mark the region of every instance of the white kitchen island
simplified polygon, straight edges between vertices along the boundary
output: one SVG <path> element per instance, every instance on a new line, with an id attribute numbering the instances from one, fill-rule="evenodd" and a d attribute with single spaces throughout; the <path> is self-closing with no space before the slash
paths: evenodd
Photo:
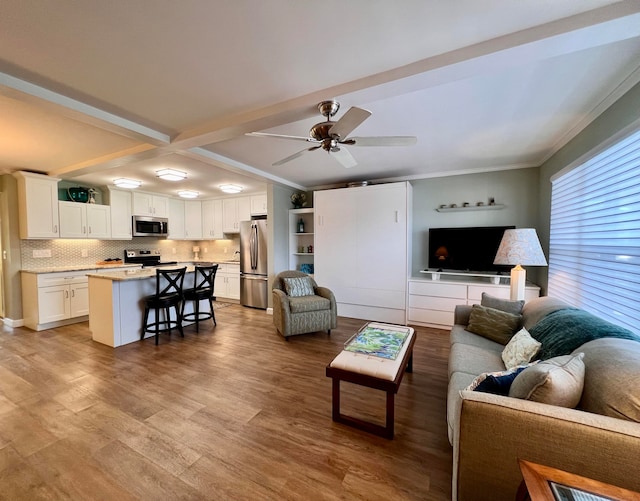
<path id="1" fill-rule="evenodd" d="M 148 268 L 123 271 L 114 271 L 107 273 L 88 273 L 89 299 L 89 327 L 92 334 L 93 340 L 112 347 L 117 347 L 140 340 L 140 335 L 144 311 L 143 297 L 156 293 L 156 268 Z M 196 267 L 192 265 L 187 265 L 187 272 L 184 282 L 184 288 L 193 287 L 193 273 Z M 193 302 L 188 302 L 185 309 L 185 313 L 193 312 Z M 154 311 L 151 310 L 149 320 L 154 321 Z M 179 335 L 177 328 L 171 335 Z M 166 267 L 171 268 L 182 267 L 180 265 Z M 147 333 L 146 337 L 152 337 L 153 333 Z"/>

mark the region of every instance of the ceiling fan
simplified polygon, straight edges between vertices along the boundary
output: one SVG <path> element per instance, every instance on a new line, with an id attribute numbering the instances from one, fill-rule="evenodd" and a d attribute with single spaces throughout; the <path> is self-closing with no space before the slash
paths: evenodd
<path id="1" fill-rule="evenodd" d="M 278 166 L 295 159 L 307 152 L 322 148 L 326 151 L 344 167 L 349 168 L 357 165 L 356 160 L 343 145 L 360 146 L 406 146 L 416 144 L 417 138 L 412 136 L 384 136 L 362 137 L 346 137 L 370 116 L 372 112 L 356 107 L 351 107 L 339 120 L 334 122 L 330 119 L 336 114 L 340 106 L 339 101 L 329 100 L 318 103 L 318 109 L 322 115 L 326 117 L 326 121 L 315 124 L 310 130 L 308 137 L 275 134 L 256 132 L 247 133 L 248 136 L 271 137 L 316 143 L 312 147 L 304 149 L 272 164 L 274 166 Z"/>

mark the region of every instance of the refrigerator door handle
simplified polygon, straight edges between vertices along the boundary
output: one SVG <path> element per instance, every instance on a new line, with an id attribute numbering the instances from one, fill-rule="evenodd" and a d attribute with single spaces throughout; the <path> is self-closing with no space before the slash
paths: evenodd
<path id="1" fill-rule="evenodd" d="M 258 262 L 258 255 L 257 257 L 258 250 L 258 230 L 257 226 L 254 222 L 251 227 L 250 247 L 251 257 L 251 269 L 254 270 L 257 268 Z"/>

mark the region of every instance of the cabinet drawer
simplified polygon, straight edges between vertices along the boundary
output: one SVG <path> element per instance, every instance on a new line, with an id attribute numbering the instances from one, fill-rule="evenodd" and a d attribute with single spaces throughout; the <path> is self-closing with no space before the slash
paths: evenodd
<path id="1" fill-rule="evenodd" d="M 82 283 L 88 283 L 87 273 L 96 271 L 94 270 L 83 270 L 85 271 L 59 272 L 38 274 L 37 279 L 37 286 L 41 287 L 75 284 Z"/>
<path id="2" fill-rule="evenodd" d="M 504 299 L 510 299 L 510 286 L 497 286 L 475 285 L 468 285 L 468 299 L 478 302 L 481 301 L 482 293 L 485 292 L 490 295 L 496 297 Z"/>
<path id="3" fill-rule="evenodd" d="M 409 282 L 409 294 L 453 298 L 461 299 L 464 301 L 467 297 L 467 286 L 465 285 L 442 283 L 435 282 Z"/>
<path id="4" fill-rule="evenodd" d="M 409 298 L 409 308 L 419 308 L 451 312 L 455 309 L 455 305 L 464 304 L 466 300 L 454 298 L 443 298 L 430 296 L 410 295 Z"/>
<path id="5" fill-rule="evenodd" d="M 440 325 L 449 327 L 453 325 L 454 319 L 454 313 L 452 312 L 439 311 L 414 308 L 409 308 L 409 317 L 408 319 L 409 323 L 414 322 L 426 323 Z"/>

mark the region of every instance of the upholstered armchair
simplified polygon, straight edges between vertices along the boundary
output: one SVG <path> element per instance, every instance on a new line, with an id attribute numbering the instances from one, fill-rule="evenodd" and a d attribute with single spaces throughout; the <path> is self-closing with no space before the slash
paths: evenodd
<path id="1" fill-rule="evenodd" d="M 319 287 L 311 276 L 298 271 L 289 270 L 282 272 L 276 276 L 273 287 L 273 314 L 274 324 L 279 333 L 287 339 L 289 336 L 326 330 L 330 333 L 331 329 L 337 327 L 337 308 L 334 294 L 327 287 Z"/>

